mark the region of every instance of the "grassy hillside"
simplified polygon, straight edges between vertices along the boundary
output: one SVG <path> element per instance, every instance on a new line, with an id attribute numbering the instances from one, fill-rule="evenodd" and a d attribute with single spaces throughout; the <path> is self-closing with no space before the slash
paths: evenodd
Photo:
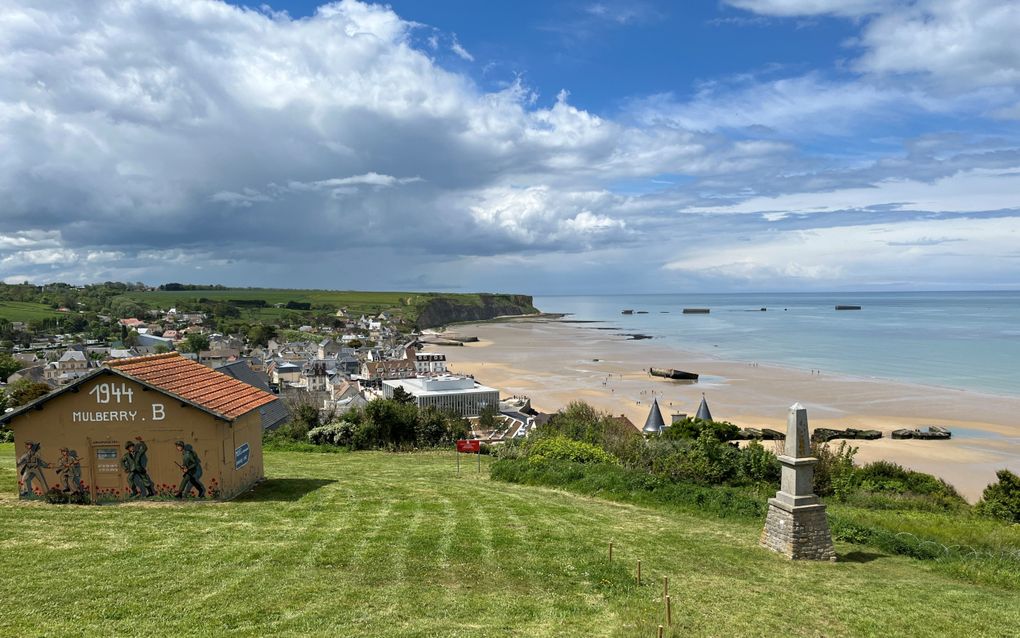
<path id="1" fill-rule="evenodd" d="M 11 321 L 17 321 L 26 322 L 39 319 L 46 319 L 62 315 L 45 304 L 38 303 L 9 301 L 0 301 L 0 319 L 5 319 Z"/>
<path id="2" fill-rule="evenodd" d="M 451 454 L 342 454 L 266 453 L 268 481 L 249 497 L 225 504 L 137 504 L 97 507 L 61 507 L 16 502 L 12 445 L 0 445 L 0 635 L 221 635 L 470 636 L 653 636 L 661 618 L 661 580 L 669 575 L 675 603 L 674 635 L 1007 635 L 1020 625 L 1020 590 L 973 585 L 931 569 L 922 562 L 837 544 L 843 563 L 793 563 L 756 547 L 760 522 L 707 519 L 672 511 L 613 503 L 542 488 L 499 483 L 466 470 L 458 479 Z M 632 571 L 637 559 L 643 560 L 644 584 L 634 585 Z M 616 544 L 614 564 L 606 563 L 607 542 Z"/>
<path id="3" fill-rule="evenodd" d="M 272 307 L 290 302 L 309 303 L 315 308 L 331 310 L 344 307 L 353 315 L 376 315 L 384 310 L 415 323 L 423 312 L 436 313 L 436 303 L 444 310 L 459 309 L 473 311 L 492 304 L 493 300 L 504 303 L 504 310 L 510 313 L 535 311 L 530 305 L 530 296 L 524 304 L 519 297 L 506 295 L 488 295 L 473 293 L 440 293 L 341 291 L 286 289 L 229 289 L 225 290 L 166 291 L 129 292 L 118 297 L 146 304 L 151 307 L 165 308 L 173 305 L 204 300 L 229 302 L 233 300 L 260 300 L 268 304 L 267 308 L 243 309 L 245 318 L 256 320 L 274 320 L 298 311 Z M 438 321 L 429 321 L 428 326 L 443 324 L 441 316 Z"/>

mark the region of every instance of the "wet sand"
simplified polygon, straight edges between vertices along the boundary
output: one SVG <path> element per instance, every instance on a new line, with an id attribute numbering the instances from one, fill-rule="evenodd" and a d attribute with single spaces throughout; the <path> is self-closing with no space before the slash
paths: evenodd
<path id="1" fill-rule="evenodd" d="M 704 392 L 714 418 L 742 426 L 769 427 L 784 431 L 788 406 L 800 401 L 808 410 L 811 427 L 882 429 L 887 437 L 876 441 L 855 441 L 858 463 L 884 458 L 915 470 L 932 473 L 950 482 L 971 502 L 978 499 L 984 486 L 995 480 L 994 471 L 1004 467 L 1020 473 L 1020 399 L 945 388 L 811 372 L 759 362 L 726 361 L 702 354 L 673 349 L 656 340 L 632 340 L 603 329 L 607 324 L 582 324 L 545 320 L 519 320 L 458 326 L 457 333 L 479 336 L 480 342 L 459 347 L 430 346 L 427 350 L 446 353 L 452 371 L 475 375 L 480 382 L 498 388 L 503 395 L 528 395 L 537 410 L 552 413 L 574 400 L 582 400 L 608 413 L 626 416 L 639 427 L 643 424 L 653 397 L 657 398 L 668 423 L 671 413 L 694 414 Z M 950 441 L 904 441 L 888 439 L 888 432 L 903 427 L 917 427 L 934 424 L 948 426 L 954 433 Z M 648 367 L 676 368 L 701 374 L 697 382 L 667 380 L 648 375 Z"/>

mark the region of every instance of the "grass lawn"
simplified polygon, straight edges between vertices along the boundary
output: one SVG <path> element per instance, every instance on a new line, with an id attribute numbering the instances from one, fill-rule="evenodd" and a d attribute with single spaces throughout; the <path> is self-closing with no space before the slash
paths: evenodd
<path id="1" fill-rule="evenodd" d="M 653 636 L 662 619 L 661 578 L 668 575 L 674 600 L 674 635 L 790 635 L 795 636 L 1014 635 L 1020 625 L 1020 587 L 978 586 L 935 570 L 926 563 L 837 543 L 841 563 L 792 563 L 757 547 L 759 522 L 721 520 L 591 499 L 549 489 L 500 483 L 475 475 L 468 463 L 458 479 L 451 454 L 330 454 L 267 452 L 267 482 L 247 497 L 225 504 L 135 504 L 95 507 L 52 506 L 15 500 L 14 451 L 10 444 L 0 446 L 0 635 L 140 635 L 533 636 Z M 643 560 L 644 584 L 633 583 L 636 560 Z M 606 563 L 606 546 L 615 544 L 614 563 Z"/>
<path id="2" fill-rule="evenodd" d="M 11 321 L 19 321 L 26 322 L 34 320 L 51 318 L 60 316 L 64 314 L 56 311 L 46 304 L 27 302 L 5 301 L 0 301 L 0 319 L 5 319 Z"/>

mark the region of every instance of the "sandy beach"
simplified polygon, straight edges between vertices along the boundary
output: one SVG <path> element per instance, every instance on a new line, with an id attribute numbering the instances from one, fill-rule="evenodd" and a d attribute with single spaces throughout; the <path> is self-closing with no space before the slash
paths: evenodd
<path id="1" fill-rule="evenodd" d="M 527 395 L 536 409 L 550 413 L 577 399 L 615 415 L 624 414 L 639 427 L 643 424 L 653 397 L 658 398 L 667 422 L 671 413 L 694 413 L 704 392 L 714 418 L 744 426 L 784 428 L 788 406 L 800 401 L 808 410 L 811 427 L 850 427 L 879 429 L 887 435 L 878 441 L 855 441 L 858 463 L 885 458 L 909 468 L 931 473 L 950 481 L 969 501 L 976 501 L 997 470 L 1004 467 L 1020 473 L 1020 399 L 945 388 L 893 382 L 885 380 L 831 375 L 755 362 L 725 361 L 708 355 L 673 349 L 654 339 L 636 340 L 601 329 L 601 324 L 538 319 L 456 326 L 457 334 L 478 336 L 479 342 L 460 347 L 430 346 L 427 350 L 446 353 L 451 371 L 472 374 L 481 382 L 499 389 L 503 395 Z M 934 424 L 951 427 L 954 437 L 948 441 L 904 441 L 888 439 L 888 433 L 900 427 L 917 427 Z M 683 369 L 701 374 L 697 382 L 667 380 L 648 375 L 649 366 Z"/>

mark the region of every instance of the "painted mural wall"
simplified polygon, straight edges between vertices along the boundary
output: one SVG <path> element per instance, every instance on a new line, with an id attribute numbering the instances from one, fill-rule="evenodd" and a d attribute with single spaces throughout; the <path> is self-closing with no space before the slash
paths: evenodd
<path id="1" fill-rule="evenodd" d="M 262 478 L 261 425 L 257 410 L 229 423 L 165 394 L 113 373 L 99 376 L 11 420 L 15 436 L 19 496 L 26 499 L 39 498 L 83 503 L 130 499 L 165 498 L 230 498 Z"/>

